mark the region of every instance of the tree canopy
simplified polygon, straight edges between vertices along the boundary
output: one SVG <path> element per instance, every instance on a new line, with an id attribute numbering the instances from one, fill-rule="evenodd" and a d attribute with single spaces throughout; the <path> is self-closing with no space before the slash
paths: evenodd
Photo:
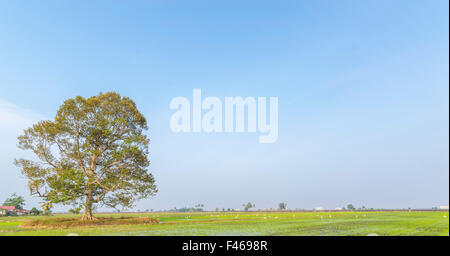
<path id="1" fill-rule="evenodd" d="M 146 119 L 138 110 L 135 103 L 129 98 L 121 96 L 117 93 L 112 92 L 86 98 L 79 96 L 73 99 L 66 100 L 57 112 L 55 120 L 39 122 L 28 129 L 18 138 L 20 149 L 31 150 L 38 160 L 17 159 L 14 163 L 22 168 L 22 172 L 28 179 L 28 186 L 32 195 L 39 196 L 52 203 L 77 206 L 84 205 L 84 212 L 83 219 L 94 219 L 92 213 L 93 205 L 98 205 L 116 208 L 120 206 L 124 208 L 132 207 L 135 201 L 155 195 L 157 191 L 153 175 L 147 171 L 149 165 L 148 154 L 148 148 L 149 140 L 143 132 L 148 129 Z"/>
<path id="2" fill-rule="evenodd" d="M 3 204 L 3 206 L 13 206 L 17 209 L 23 209 L 25 205 L 25 201 L 23 197 L 21 196 L 19 196 L 14 193 L 8 198 L 7 198 Z"/>

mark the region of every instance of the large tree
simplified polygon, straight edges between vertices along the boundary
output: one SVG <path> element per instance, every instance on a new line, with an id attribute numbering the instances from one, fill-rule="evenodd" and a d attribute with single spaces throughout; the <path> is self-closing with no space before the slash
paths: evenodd
<path id="1" fill-rule="evenodd" d="M 146 119 L 138 110 L 135 103 L 130 99 L 113 92 L 91 97 L 86 99 L 80 96 L 65 101 L 58 111 L 54 121 L 41 121 L 24 131 L 24 135 L 19 137 L 19 148 L 26 150 L 31 150 L 36 156 L 37 161 L 21 159 L 15 160 L 16 165 L 20 166 L 24 175 L 28 178 L 28 186 L 32 195 L 38 196 L 54 204 L 84 206 L 83 220 L 93 220 L 92 209 L 96 204 L 115 208 L 119 206 L 126 208 L 132 207 L 135 201 L 141 199 L 153 196 L 157 191 L 153 175 L 147 171 L 149 165 L 148 154 L 149 138 L 142 132 L 148 129 Z"/>

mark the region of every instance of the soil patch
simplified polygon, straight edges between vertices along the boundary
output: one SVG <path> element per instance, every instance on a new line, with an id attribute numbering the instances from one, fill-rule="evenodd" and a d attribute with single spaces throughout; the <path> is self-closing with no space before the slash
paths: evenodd
<path id="1" fill-rule="evenodd" d="M 140 217 L 138 218 L 134 217 L 130 217 L 110 218 L 100 217 L 100 218 L 90 221 L 72 218 L 59 218 L 43 219 L 31 220 L 23 222 L 19 227 L 26 228 L 63 228 L 86 227 L 94 226 L 115 225 L 122 225 L 145 224 L 158 224 L 160 220 L 147 217 Z"/>

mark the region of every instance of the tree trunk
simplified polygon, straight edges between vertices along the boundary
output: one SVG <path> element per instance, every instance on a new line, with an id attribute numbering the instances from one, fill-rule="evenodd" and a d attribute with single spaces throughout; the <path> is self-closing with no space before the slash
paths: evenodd
<path id="1" fill-rule="evenodd" d="M 93 198 L 92 191 L 93 190 L 89 189 L 86 194 L 86 198 L 84 214 L 83 215 L 82 220 L 87 220 L 92 221 L 90 220 L 95 220 L 97 219 L 93 216 L 92 212 Z"/>

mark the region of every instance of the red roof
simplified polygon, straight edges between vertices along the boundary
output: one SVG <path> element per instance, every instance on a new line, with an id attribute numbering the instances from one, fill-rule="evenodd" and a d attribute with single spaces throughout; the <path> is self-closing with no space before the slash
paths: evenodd
<path id="1" fill-rule="evenodd" d="M 16 209 L 15 206 L 0 206 L 0 209 L 9 210 L 15 210 Z"/>

